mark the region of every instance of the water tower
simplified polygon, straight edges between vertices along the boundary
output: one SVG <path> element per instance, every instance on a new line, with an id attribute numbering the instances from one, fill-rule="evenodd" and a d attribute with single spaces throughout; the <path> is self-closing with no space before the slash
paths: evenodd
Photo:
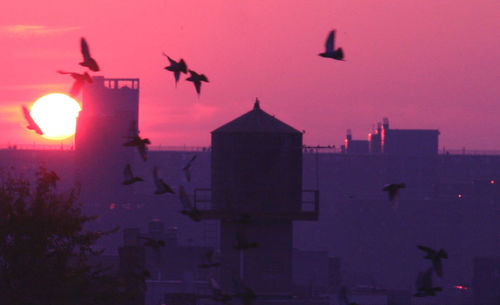
<path id="1" fill-rule="evenodd" d="M 226 124 L 212 132 L 211 193 L 211 207 L 203 210 L 203 219 L 220 219 L 220 246 L 222 260 L 220 281 L 222 288 L 229 291 L 233 289 L 232 276 L 240 274 L 247 285 L 259 296 L 279 295 L 283 296 L 290 295 L 292 287 L 293 220 L 318 220 L 318 191 L 302 191 L 302 133 L 263 111 L 256 100 L 253 110 Z M 260 244 L 257 248 L 241 251 L 235 249 L 237 235 L 241 225 L 238 221 L 243 215 L 249 216 L 250 222 L 246 227 L 248 240 Z M 195 203 L 200 204 L 204 189 L 195 191 Z"/>
<path id="2" fill-rule="evenodd" d="M 131 123 L 138 123 L 139 79 L 112 79 L 96 76 L 91 84 L 86 84 L 83 91 L 82 110 L 78 116 L 75 138 L 77 176 L 82 186 L 82 197 L 87 205 L 95 205 L 85 207 L 95 210 L 109 209 L 113 203 L 119 205 L 121 198 L 128 198 L 133 188 L 122 189 L 121 184 L 123 177 L 123 169 L 127 163 L 133 163 L 136 150 L 123 146 L 130 129 Z"/>

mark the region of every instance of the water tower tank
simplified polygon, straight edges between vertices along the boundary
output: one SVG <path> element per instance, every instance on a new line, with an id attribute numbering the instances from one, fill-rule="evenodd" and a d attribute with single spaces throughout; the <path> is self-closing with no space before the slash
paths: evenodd
<path id="1" fill-rule="evenodd" d="M 211 176 L 212 182 L 212 201 L 214 210 L 238 214 L 248 212 L 278 213 L 283 212 L 293 213 L 301 211 L 302 177 L 302 133 L 265 112 L 260 107 L 258 99 L 252 110 L 217 129 L 212 132 Z"/>

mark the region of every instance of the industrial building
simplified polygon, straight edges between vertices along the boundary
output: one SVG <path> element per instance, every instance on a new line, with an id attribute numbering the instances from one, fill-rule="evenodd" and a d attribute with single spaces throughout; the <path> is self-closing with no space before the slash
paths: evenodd
<path id="1" fill-rule="evenodd" d="M 377 128 L 368 134 L 368 140 L 353 140 L 350 128 L 347 132 L 344 146 L 342 150 L 349 154 L 357 154 L 368 153 L 375 154 L 379 153 L 395 155 L 412 155 L 417 156 L 434 155 L 438 155 L 438 142 L 439 130 L 411 129 L 390 129 L 388 118 L 384 118 L 382 123 L 377 123 Z"/>

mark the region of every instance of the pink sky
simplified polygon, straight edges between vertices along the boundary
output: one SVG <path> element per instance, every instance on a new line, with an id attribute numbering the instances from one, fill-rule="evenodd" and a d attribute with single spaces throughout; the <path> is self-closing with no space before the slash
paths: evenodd
<path id="1" fill-rule="evenodd" d="M 2 71 L 0 90 L 0 147 L 9 144 L 59 144 L 41 138 L 26 129 L 20 108 L 21 104 L 31 105 L 38 97 L 50 92 L 68 92 L 72 82 L 69 77 L 54 73 L 58 69 L 80 71 L 79 38 L 85 36 L 102 71 L 96 74 L 108 77 L 136 77 L 141 79 L 139 128 L 142 136 L 149 137 L 154 145 L 210 145 L 210 131 L 250 110 L 257 96 L 264 110 L 300 130 L 305 129 L 304 142 L 310 145 L 342 145 L 346 128 L 351 128 L 355 139 L 365 139 L 373 124 L 388 116 L 392 128 L 440 129 L 440 148 L 500 149 L 498 133 L 500 129 L 500 7 L 498 0 L 468 1 L 457 0 L 311 1 L 270 0 L 208 1 L 106 1 L 24 0 L 0 2 L 0 64 Z M 184 74 L 176 89 L 172 73 L 162 69 L 167 63 L 163 51 L 175 59 L 184 58 L 189 68 L 205 74 L 211 82 L 203 85 L 199 100 L 191 83 L 184 81 Z M 328 31 L 337 29 L 337 45 L 344 48 L 346 62 L 341 62 L 320 58 Z"/>

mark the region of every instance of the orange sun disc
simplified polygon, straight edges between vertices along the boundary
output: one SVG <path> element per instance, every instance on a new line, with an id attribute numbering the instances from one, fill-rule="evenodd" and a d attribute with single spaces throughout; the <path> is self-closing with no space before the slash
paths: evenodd
<path id="1" fill-rule="evenodd" d="M 81 109 L 79 103 L 74 99 L 66 94 L 58 93 L 51 93 L 38 98 L 30 109 L 30 114 L 35 122 L 44 133 L 42 137 L 52 140 L 61 140 L 74 135 L 76 128 L 76 120 Z"/>

